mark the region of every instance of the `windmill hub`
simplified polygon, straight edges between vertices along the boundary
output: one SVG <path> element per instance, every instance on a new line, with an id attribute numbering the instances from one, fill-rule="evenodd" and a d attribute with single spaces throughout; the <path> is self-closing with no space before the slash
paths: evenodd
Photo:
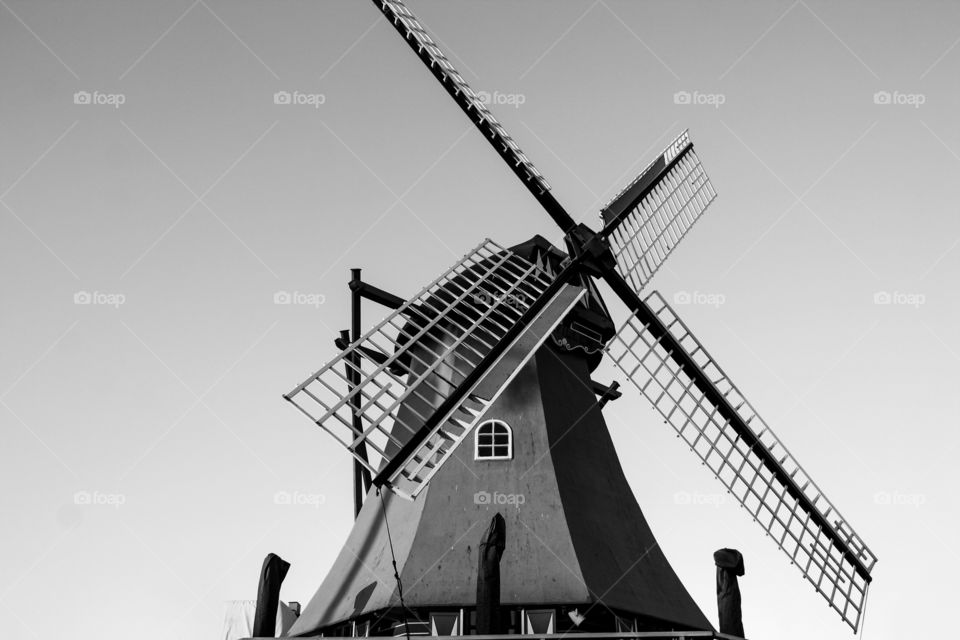
<path id="1" fill-rule="evenodd" d="M 551 341 L 556 347 L 570 351 L 579 350 L 589 355 L 590 371 L 594 370 L 602 360 L 604 347 L 616 332 L 615 326 L 603 300 L 590 279 L 582 276 L 579 281 L 586 291 L 584 297 L 561 322 L 551 336 Z M 570 261 L 570 256 L 559 250 L 541 236 L 538 235 L 528 241 L 510 248 L 510 251 L 524 258 L 550 274 L 558 274 Z"/>
<path id="2" fill-rule="evenodd" d="M 565 240 L 572 256 L 583 256 L 582 268 L 593 277 L 603 277 L 604 273 L 615 270 L 616 264 L 616 259 L 608 244 L 601 235 L 595 232 L 584 224 L 580 223 L 569 232 Z"/>

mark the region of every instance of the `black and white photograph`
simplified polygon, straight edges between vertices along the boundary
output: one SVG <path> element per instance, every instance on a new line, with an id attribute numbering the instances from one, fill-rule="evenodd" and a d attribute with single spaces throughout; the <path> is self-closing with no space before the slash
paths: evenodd
<path id="1" fill-rule="evenodd" d="M 14 640 L 189 640 L 473 636 L 480 640 L 762 640 L 947 638 L 960 589 L 960 484 L 954 475 L 960 439 L 960 2 L 699 0 L 0 0 L 0 346 L 0 542 L 0 636 Z"/>

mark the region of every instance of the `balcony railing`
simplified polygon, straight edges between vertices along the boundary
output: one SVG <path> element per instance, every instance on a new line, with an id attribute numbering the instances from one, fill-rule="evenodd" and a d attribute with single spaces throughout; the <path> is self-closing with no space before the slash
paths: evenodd
<path id="1" fill-rule="evenodd" d="M 509 634 L 487 635 L 446 636 L 446 640 L 517 640 L 521 638 L 535 640 L 691 640 L 695 639 L 706 640 L 744 640 L 736 636 L 706 631 L 671 631 L 669 632 L 633 632 L 611 633 L 586 633 L 574 632 L 562 634 Z M 304 638 L 318 638 L 322 637 L 326 640 L 358 640 L 354 638 L 342 638 L 330 636 L 310 636 Z M 245 639 L 249 640 L 265 640 L 263 639 Z"/>

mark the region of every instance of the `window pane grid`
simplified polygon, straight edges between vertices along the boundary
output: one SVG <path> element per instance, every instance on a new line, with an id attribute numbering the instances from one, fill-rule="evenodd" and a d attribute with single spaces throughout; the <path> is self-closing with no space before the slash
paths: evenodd
<path id="1" fill-rule="evenodd" d="M 512 458 L 512 430 L 503 420 L 488 420 L 480 425 L 477 429 L 475 439 L 475 460 L 503 460 Z"/>

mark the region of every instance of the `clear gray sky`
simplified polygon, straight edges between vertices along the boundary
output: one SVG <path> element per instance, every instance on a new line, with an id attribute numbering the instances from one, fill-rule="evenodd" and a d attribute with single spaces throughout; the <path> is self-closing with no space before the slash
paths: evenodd
<path id="1" fill-rule="evenodd" d="M 292 562 L 283 598 L 306 601 L 324 576 L 351 526 L 348 456 L 280 397 L 334 353 L 333 337 L 348 324 L 347 269 L 362 266 L 367 280 L 408 297 L 487 235 L 505 245 L 539 233 L 560 240 L 550 222 L 368 1 L 261 2 L 210 0 L 65 2 L 0 0 L 0 350 L 0 503 L 4 569 L 0 574 L 0 621 L 6 638 L 211 638 L 219 630 L 223 600 L 254 597 L 261 558 L 271 550 Z M 953 3 L 844 2 L 411 1 L 411 6 L 440 39 L 467 80 L 494 96 L 494 110 L 574 214 L 593 225 L 598 208 L 686 126 L 720 197 L 653 282 L 669 299 L 685 291 L 695 303 L 676 308 L 879 557 L 863 638 L 933 637 L 957 602 L 959 500 L 953 462 L 958 452 L 960 202 L 960 7 Z M 852 634 L 633 392 L 605 412 L 628 478 L 669 559 L 708 615 L 715 619 L 712 551 L 725 545 L 744 551 L 747 571 L 742 583 L 746 628 L 752 638 L 847 638 Z M 275 504 L 284 490 L 314 505 Z M 298 293 L 291 305 L 274 304 L 277 292 Z M 304 104 L 274 104 L 276 91 Z M 617 378 L 607 366 L 596 377 Z"/>

